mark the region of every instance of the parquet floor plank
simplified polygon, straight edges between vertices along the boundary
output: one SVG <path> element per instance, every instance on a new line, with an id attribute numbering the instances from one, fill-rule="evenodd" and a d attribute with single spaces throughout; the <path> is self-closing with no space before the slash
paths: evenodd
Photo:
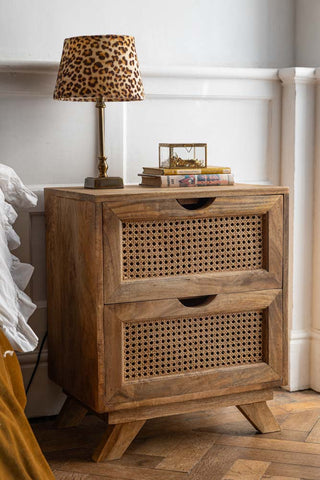
<path id="1" fill-rule="evenodd" d="M 320 461 L 320 445 L 286 440 L 269 439 L 265 439 L 264 435 L 258 434 L 254 437 L 243 437 L 227 435 L 222 435 L 216 439 L 216 443 L 219 444 L 244 448 L 251 448 L 269 450 L 276 450 L 280 452 L 294 452 L 304 454 L 318 455 Z"/>
<path id="2" fill-rule="evenodd" d="M 273 476 L 289 476 L 303 480 L 320 480 L 320 470 L 314 467 L 297 465 L 288 465 L 284 463 L 272 463 L 269 467 L 266 473 L 272 477 Z"/>
<path id="3" fill-rule="evenodd" d="M 188 472 L 196 465 L 212 446 L 215 443 L 217 436 L 203 433 L 202 434 L 194 432 L 191 436 L 185 437 L 171 451 L 157 466 L 158 469 L 173 470 L 184 472 Z"/>
<path id="4" fill-rule="evenodd" d="M 303 442 L 305 441 L 309 433 L 308 432 L 292 430 L 281 430 L 280 432 L 276 432 L 265 434 L 262 436 L 266 439 L 268 438 L 272 439 L 285 440 Z"/>
<path id="5" fill-rule="evenodd" d="M 119 465 L 123 467 L 128 467 L 151 468 L 156 468 L 163 459 L 163 457 L 147 455 L 133 454 L 126 454 L 128 455 L 123 455 L 121 459 L 115 460 L 112 463 L 115 465 Z"/>
<path id="6" fill-rule="evenodd" d="M 194 429 L 194 431 L 201 432 L 205 432 L 215 434 L 226 434 L 244 436 L 254 436 L 258 433 L 253 426 L 247 421 L 245 422 L 239 422 L 229 423 L 218 425 L 208 425 L 207 427 L 203 427 Z"/>
<path id="7" fill-rule="evenodd" d="M 74 449 L 57 451 L 53 451 L 45 454 L 45 456 L 52 470 L 63 471 L 63 467 L 67 460 L 70 464 L 75 463 L 80 460 L 84 462 L 92 462 L 91 458 L 92 450 L 84 448 L 80 448 L 78 449 Z"/>
<path id="8" fill-rule="evenodd" d="M 313 427 L 315 423 L 319 418 L 320 414 L 320 410 L 319 406 L 315 409 L 309 409 L 293 413 L 286 418 L 281 424 L 281 429 L 286 429 L 302 431 L 310 432 Z"/>
<path id="9" fill-rule="evenodd" d="M 262 479 L 275 480 L 304 480 L 296 477 L 279 476 L 271 476 L 267 475 L 269 476 L 263 476 Z"/>
<path id="10" fill-rule="evenodd" d="M 179 443 L 183 437 L 180 432 L 172 432 L 174 433 L 156 435 L 156 436 L 139 439 L 138 441 L 133 442 L 128 451 L 130 453 L 148 455 L 154 455 L 162 457 L 166 457 Z"/>
<path id="11" fill-rule="evenodd" d="M 305 441 L 308 442 L 316 443 L 320 443 L 320 420 L 318 420 L 313 427 Z"/>
<path id="12" fill-rule="evenodd" d="M 59 471 L 54 471 L 54 473 L 56 480 L 88 480 L 89 476 L 90 475 L 84 475 L 76 473 Z"/>
<path id="13" fill-rule="evenodd" d="M 302 412 L 310 410 L 319 409 L 320 407 L 320 400 L 314 399 L 312 400 L 305 401 L 299 402 L 295 402 L 282 405 L 281 407 L 285 410 L 290 413 L 297 412 Z"/>
<path id="14" fill-rule="evenodd" d="M 289 465 L 298 465 L 304 467 L 310 466 L 316 468 L 320 471 L 320 460 L 319 455 L 303 454 L 295 452 L 288 452 L 284 451 L 270 450 L 255 449 L 242 449 L 240 456 L 241 458 L 245 459 L 263 461 L 267 461 L 271 463 L 285 463 Z"/>
<path id="15" fill-rule="evenodd" d="M 111 477 L 104 476 L 98 475 L 100 476 L 96 476 L 84 474 L 73 473 L 56 470 L 57 471 L 53 471 L 53 472 L 55 476 L 56 480 L 112 480 Z M 119 480 L 123 480 L 121 479 L 119 478 Z"/>
<path id="16" fill-rule="evenodd" d="M 61 466 L 61 470 L 67 472 L 74 472 L 79 474 L 83 474 L 101 476 L 105 475 L 113 480 L 159 480 L 187 480 L 186 475 L 187 474 L 174 471 L 163 470 L 163 471 L 145 467 L 132 466 L 122 465 L 114 461 L 109 461 L 97 463 L 77 461 L 78 462 L 67 462 Z"/>
<path id="17" fill-rule="evenodd" d="M 223 476 L 223 480 L 261 480 L 262 476 L 266 471 L 270 464 L 271 463 L 265 462 L 248 460 L 238 459 L 232 466 L 227 473 L 227 474 Z"/>
<path id="18" fill-rule="evenodd" d="M 186 478 L 186 480 L 221 480 L 223 477 L 231 467 L 235 461 L 239 459 L 239 453 L 236 449 L 221 445 L 214 445 L 201 460 L 193 469 Z"/>

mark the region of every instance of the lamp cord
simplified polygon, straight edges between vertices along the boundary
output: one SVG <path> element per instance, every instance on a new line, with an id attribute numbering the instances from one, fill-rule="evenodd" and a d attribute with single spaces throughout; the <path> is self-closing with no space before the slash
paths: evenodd
<path id="1" fill-rule="evenodd" d="M 48 332 L 47 330 L 42 340 L 38 353 L 36 363 L 33 370 L 27 386 L 26 389 L 26 393 L 27 395 L 29 390 L 35 375 L 39 365 L 40 361 L 41 354 L 48 334 Z"/>

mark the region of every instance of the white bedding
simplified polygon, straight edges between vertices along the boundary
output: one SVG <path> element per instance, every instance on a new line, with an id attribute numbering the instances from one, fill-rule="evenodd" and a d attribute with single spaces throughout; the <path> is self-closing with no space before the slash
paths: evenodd
<path id="1" fill-rule="evenodd" d="M 0 164 L 0 327 L 4 332 L 14 349 L 21 351 L 31 351 L 37 346 L 38 340 L 36 335 L 27 323 L 29 318 L 34 311 L 36 307 L 29 298 L 23 291 L 26 287 L 33 272 L 33 268 L 30 264 L 21 263 L 18 258 L 10 252 L 20 245 L 20 239 L 12 227 L 18 215 L 13 207 L 28 208 L 35 206 L 37 202 L 37 198 L 35 194 L 22 184 L 20 179 L 12 169 L 6 165 Z"/>

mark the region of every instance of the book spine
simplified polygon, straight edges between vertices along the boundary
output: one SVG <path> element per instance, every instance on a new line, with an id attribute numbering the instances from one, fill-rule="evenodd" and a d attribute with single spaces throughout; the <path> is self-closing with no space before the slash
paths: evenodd
<path id="1" fill-rule="evenodd" d="M 231 174 L 231 168 L 227 167 L 204 167 L 206 168 L 190 169 L 163 169 L 163 174 L 166 175 L 187 175 L 208 174 Z"/>
<path id="2" fill-rule="evenodd" d="M 161 176 L 161 187 L 193 187 L 195 186 L 199 187 L 203 186 L 226 185 L 234 185 L 234 179 L 233 175 L 229 174 L 206 174 L 202 175 L 165 175 Z"/>

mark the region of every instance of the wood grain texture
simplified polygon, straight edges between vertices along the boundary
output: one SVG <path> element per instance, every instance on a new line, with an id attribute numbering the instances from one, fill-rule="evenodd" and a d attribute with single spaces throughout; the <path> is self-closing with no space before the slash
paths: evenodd
<path id="1" fill-rule="evenodd" d="M 264 450 L 282 452 L 286 452 L 309 455 L 315 455 L 319 460 L 320 448 L 319 444 L 309 444 L 292 440 L 282 440 L 266 438 L 263 436 L 246 437 L 227 435 L 221 435 L 216 441 L 217 444 L 245 448 L 250 448 L 258 450 Z"/>
<path id="2" fill-rule="evenodd" d="M 166 470 L 171 470 L 183 472 L 189 472 L 194 466 L 194 464 L 199 462 L 201 458 L 205 455 L 215 442 L 215 438 L 209 434 L 196 434 L 191 438 L 182 438 L 180 442 L 177 443 L 163 460 L 157 465 L 157 469 Z"/>
<path id="3" fill-rule="evenodd" d="M 48 325 L 49 377 L 60 385 L 70 394 L 91 408 L 100 410 L 103 391 L 100 387 L 104 381 L 103 351 L 104 347 L 102 330 L 103 324 L 103 282 L 101 232 L 102 227 L 101 206 L 89 202 L 60 198 L 45 190 L 47 256 Z"/>
<path id="4" fill-rule="evenodd" d="M 269 476 L 265 476 L 261 477 L 264 479 L 275 480 L 303 480 L 296 477 L 279 476 L 271 476 L 267 475 Z"/>
<path id="5" fill-rule="evenodd" d="M 265 401 L 273 398 L 272 390 L 264 390 L 260 391 L 255 391 L 236 394 L 192 400 L 188 401 L 178 402 L 161 405 L 156 405 L 148 407 L 137 407 L 130 409 L 125 409 L 113 411 L 108 414 L 108 419 L 111 424 L 130 422 L 135 420 L 146 419 L 168 416 L 179 414 L 188 413 L 224 407 L 237 404 L 242 404 Z"/>
<path id="6" fill-rule="evenodd" d="M 103 205 L 104 242 L 105 300 L 106 304 L 112 303 L 179 297 L 254 290 L 282 288 L 283 210 L 283 201 L 281 195 L 261 195 L 253 196 L 217 197 L 215 202 L 207 207 L 196 211 L 183 208 L 176 200 L 171 198 L 161 199 L 151 197 L 142 199 L 134 197 L 119 201 L 107 201 Z M 222 217 L 231 215 L 235 217 L 250 214 L 263 214 L 267 225 L 263 241 L 266 268 L 257 269 L 243 268 L 239 270 L 214 271 L 181 275 L 157 276 L 147 275 L 143 278 L 122 278 L 121 264 L 122 260 L 121 233 L 123 222 L 130 221 L 131 223 L 137 221 L 181 220 Z M 199 224 L 196 232 L 200 240 L 205 236 L 210 244 L 220 240 L 212 238 L 206 229 Z M 158 238 L 149 227 L 150 234 L 148 240 L 156 255 Z M 131 249 L 138 248 L 137 240 L 132 239 Z M 183 262 L 183 254 L 180 250 L 180 262 Z M 179 245 L 184 240 L 180 238 Z M 141 269 L 142 265 L 137 265 Z M 195 250 L 194 255 L 198 254 Z"/>
<path id="7" fill-rule="evenodd" d="M 270 290 L 266 291 L 250 292 L 246 294 L 218 295 L 210 302 L 203 306 L 187 308 L 176 299 L 151 302 L 138 302 L 105 306 L 105 333 L 106 337 L 105 364 L 113 366 L 106 380 L 107 387 L 105 409 L 109 411 L 140 406 L 151 406 L 175 402 L 186 401 L 208 397 L 238 393 L 255 390 L 262 390 L 281 383 L 282 373 L 282 329 L 281 290 Z M 124 349 L 121 325 L 133 319 L 142 323 L 149 320 L 159 323 L 162 318 L 166 323 L 171 319 L 198 316 L 203 319 L 221 312 L 243 312 L 266 309 L 269 334 L 264 341 L 268 344 L 268 355 L 264 362 L 239 365 L 233 365 L 217 368 L 204 368 L 196 374 L 183 372 L 178 375 L 165 375 L 158 379 L 143 377 L 143 381 L 125 382 L 123 378 L 124 353 L 120 356 Z M 135 346 L 144 350 L 146 355 L 152 354 L 148 340 L 144 343 Z M 162 343 L 162 348 L 166 349 L 166 344 Z M 233 347 L 228 347 L 226 342 L 225 349 Z M 168 344 L 170 351 L 172 347 Z"/>
<path id="8" fill-rule="evenodd" d="M 238 293 L 258 290 L 275 289 L 279 289 L 281 286 L 273 274 L 262 269 L 249 271 L 225 272 L 195 274 L 191 278 L 187 276 L 141 280 L 133 281 L 129 280 L 124 282 L 116 283 L 115 278 L 111 279 L 109 283 L 113 285 L 109 292 L 105 291 L 106 296 L 105 300 L 105 304 L 124 303 L 135 301 L 144 301 L 150 299 L 155 300 L 159 299 L 178 298 L 226 293 Z"/>
<path id="9" fill-rule="evenodd" d="M 269 462 L 265 462 L 248 460 L 243 460 L 241 459 L 236 461 L 226 475 L 224 475 L 222 480 L 260 480 L 268 468 L 270 464 Z"/>
<path id="10" fill-rule="evenodd" d="M 94 476 L 86 474 L 82 474 L 71 472 L 66 472 L 59 470 L 54 470 L 53 472 L 55 476 L 56 480 L 103 480 L 110 480 L 111 477 L 107 478 L 109 477 L 103 476 L 104 477 L 98 476 Z"/>
<path id="11" fill-rule="evenodd" d="M 311 443 L 319 443 L 320 445 L 320 418 L 314 425 L 312 429 L 307 437 L 305 441 Z"/>
<path id="12" fill-rule="evenodd" d="M 247 195 L 272 195 L 285 194 L 289 192 L 288 187 L 267 185 L 236 184 L 232 186 L 204 187 L 198 188 L 190 187 L 186 189 L 176 188 L 165 189 L 161 188 L 157 188 L 147 189 L 137 185 L 124 186 L 126 187 L 120 190 L 110 189 L 89 190 L 81 187 L 55 187 L 46 189 L 61 197 L 97 202 L 103 202 L 121 198 L 126 199 L 127 197 L 138 196 L 142 198 L 158 197 L 165 198 L 188 198 L 230 196 L 238 196 L 242 194 Z"/>
<path id="13" fill-rule="evenodd" d="M 320 409 L 308 409 L 299 412 L 295 412 L 286 419 L 281 425 L 282 429 L 296 430 L 300 431 L 309 432 L 313 426 L 315 422 L 319 417 L 320 413 Z"/>
<path id="14" fill-rule="evenodd" d="M 283 329 L 284 327 L 283 322 L 282 299 L 282 293 L 279 293 L 275 299 L 270 305 L 266 314 L 267 325 L 266 329 L 267 337 L 265 340 L 267 343 L 267 356 L 266 361 L 274 371 L 278 373 L 281 378 L 281 386 L 283 383 L 283 379 L 286 374 L 283 370 L 284 366 L 283 356 L 288 353 L 283 351 Z"/>
<path id="15" fill-rule="evenodd" d="M 218 445 L 214 445 L 201 460 L 198 464 L 195 465 L 189 477 L 185 477 L 185 480 L 221 480 L 223 476 L 232 466 L 234 462 L 238 460 L 239 456 L 238 452 L 234 449 L 224 446 Z"/>
<path id="16" fill-rule="evenodd" d="M 69 396 L 66 400 L 62 408 L 56 421 L 56 427 L 61 428 L 70 427 L 79 425 L 89 410 L 76 400 Z"/>
<path id="17" fill-rule="evenodd" d="M 284 242 L 283 235 L 283 224 L 284 220 L 283 215 L 283 196 L 276 196 L 277 199 L 268 211 L 266 219 L 266 226 L 268 242 L 267 263 L 266 267 L 269 272 L 272 272 L 282 287 L 283 263 L 283 246 Z"/>
<path id="18" fill-rule="evenodd" d="M 301 466 L 301 465 L 288 464 L 280 462 L 276 464 L 276 462 L 271 464 L 266 473 L 271 476 L 271 479 L 274 475 L 276 479 L 278 475 L 279 476 L 290 476 L 289 478 L 293 477 L 294 480 L 320 480 L 319 470 L 317 468 L 311 467 L 305 465 Z"/>
<path id="19" fill-rule="evenodd" d="M 256 402 L 256 403 L 244 405 L 236 405 L 239 410 L 259 432 L 264 433 L 268 433 L 273 432 L 281 430 L 280 429 L 279 425 L 266 403 L 267 402 Z"/>
<path id="20" fill-rule="evenodd" d="M 289 201 L 289 194 L 284 194 L 283 199 L 283 299 L 282 303 L 283 307 L 283 331 L 282 335 L 283 345 L 283 385 L 287 385 L 289 380 L 288 381 L 289 369 L 288 360 L 289 356 L 288 353 L 289 349 L 288 328 L 289 305 L 288 302 L 289 293 L 288 292 L 289 270 Z"/>
<path id="21" fill-rule="evenodd" d="M 195 217 L 200 218 L 230 215 L 266 214 L 272 210 L 275 206 L 279 206 L 275 216 L 281 212 L 280 220 L 282 216 L 282 195 L 258 195 L 254 196 L 242 195 L 212 197 L 215 200 L 211 203 L 198 209 L 189 210 L 179 203 L 176 198 L 167 197 L 159 199 L 153 195 L 146 199 L 136 196 L 132 196 L 124 201 L 120 199 L 115 199 L 104 203 L 104 206 L 112 211 L 115 216 L 123 221 L 138 220 L 161 220 L 169 218 L 180 219 L 189 219 Z M 198 192 L 197 198 L 202 198 L 201 192 Z M 195 199 L 194 191 L 193 196 Z"/>
<path id="22" fill-rule="evenodd" d="M 266 290 L 252 291 L 245 293 L 221 294 L 216 295 L 207 303 L 189 307 L 184 305 L 176 298 L 156 301 L 136 302 L 132 302 L 124 304 L 115 304 L 105 306 L 106 315 L 117 315 L 117 320 L 124 322 L 132 320 L 146 320 L 152 317 L 158 319 L 179 316 L 200 315 L 204 315 L 222 313 L 230 313 L 242 311 L 249 311 L 257 309 L 264 309 L 268 308 L 281 292 L 281 290 L 276 289 Z"/>
<path id="23" fill-rule="evenodd" d="M 105 460 L 114 460 L 120 458 L 143 426 L 145 421 L 139 421 L 134 422 L 108 426 L 105 436 L 103 438 L 93 454 L 92 458 L 96 463 Z"/>

